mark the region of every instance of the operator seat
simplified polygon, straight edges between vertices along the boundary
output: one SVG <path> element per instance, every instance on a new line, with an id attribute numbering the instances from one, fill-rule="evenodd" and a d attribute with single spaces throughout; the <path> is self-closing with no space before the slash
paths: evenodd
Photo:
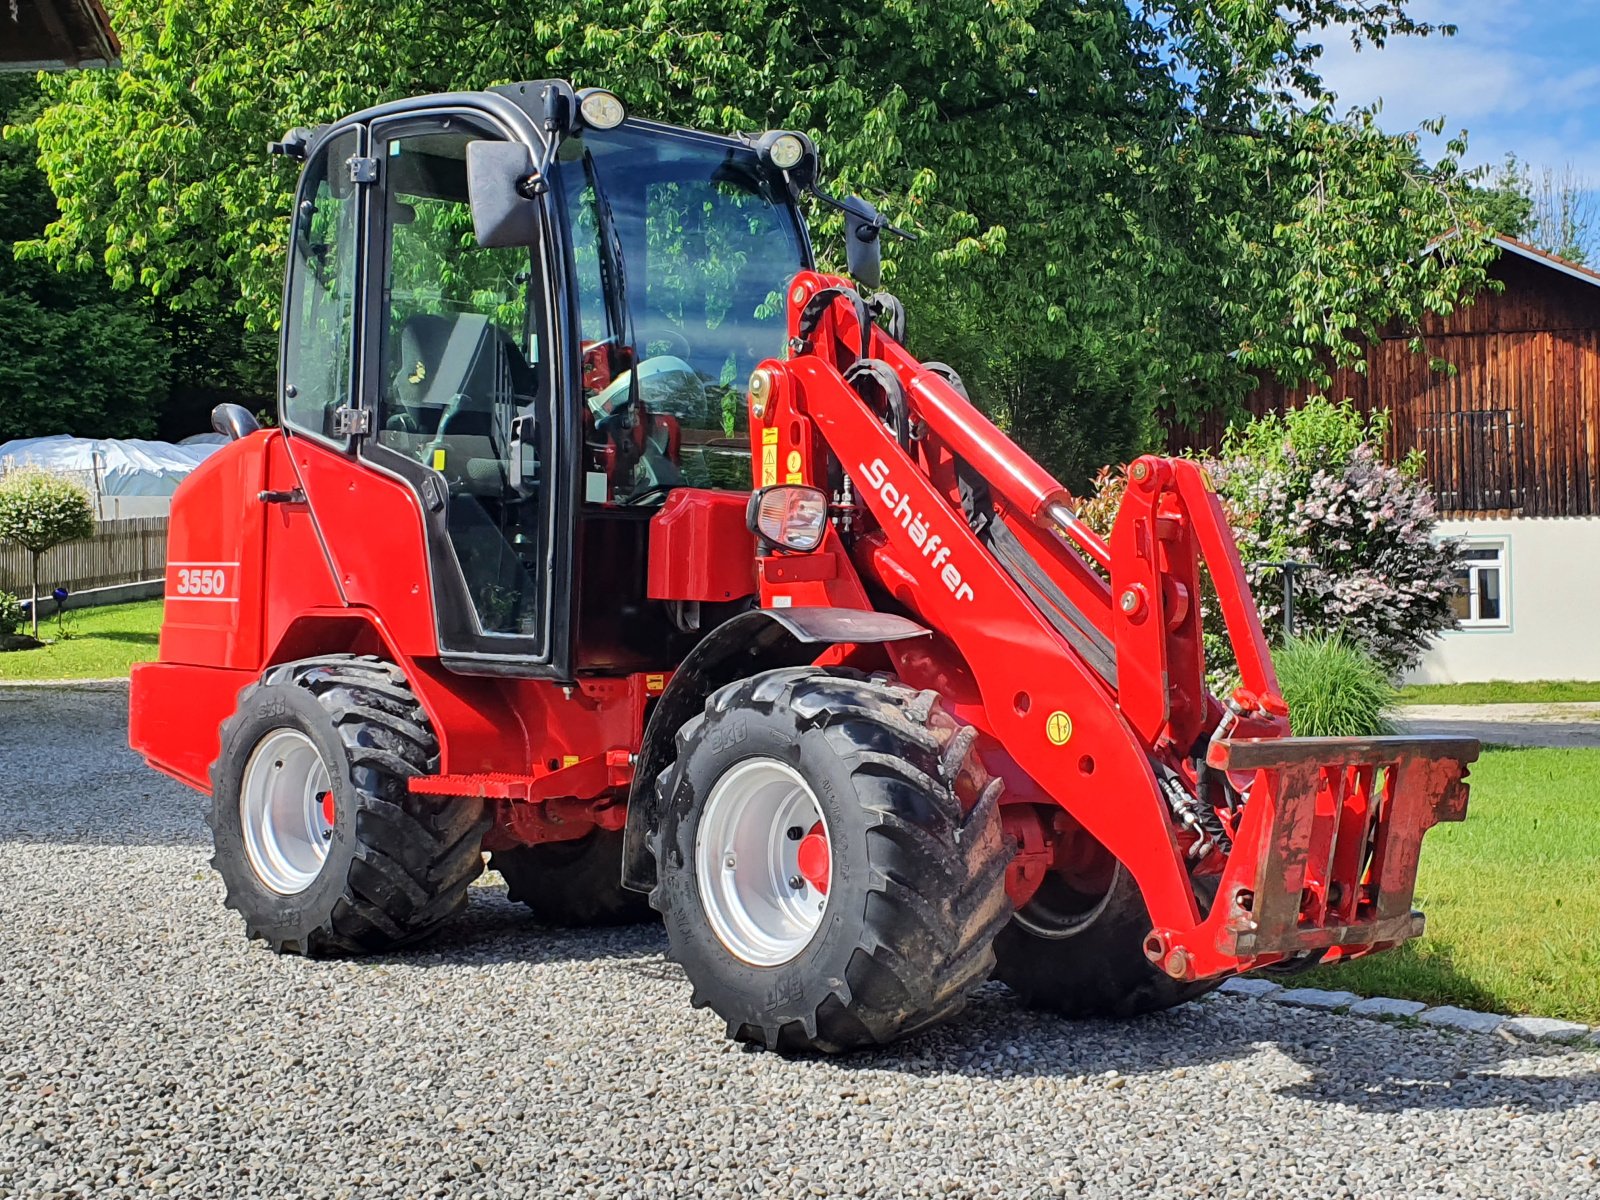
<path id="1" fill-rule="evenodd" d="M 391 414 L 385 427 L 413 432 L 437 433 L 440 419 L 455 405 L 458 412 L 448 432 L 489 437 L 493 429 L 493 407 L 497 392 L 509 391 L 520 403 L 530 402 L 538 392 L 538 378 L 504 328 L 478 313 L 448 313 L 444 314 L 414 314 L 404 320 L 397 337 L 391 377 Z"/>
<path id="2" fill-rule="evenodd" d="M 498 324 L 478 313 L 413 314 L 401 325 L 392 355 L 385 423 L 380 436 L 383 443 L 440 468 L 456 489 L 498 495 L 505 483 L 505 456 L 509 450 L 511 405 L 523 416 L 532 411 L 540 391 L 538 369 L 529 365 L 509 334 Z"/>

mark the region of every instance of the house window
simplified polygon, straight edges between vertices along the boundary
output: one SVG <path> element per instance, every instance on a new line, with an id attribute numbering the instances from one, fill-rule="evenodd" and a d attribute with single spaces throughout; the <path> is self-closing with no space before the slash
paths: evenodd
<path id="1" fill-rule="evenodd" d="M 1505 627 L 1509 625 L 1507 547 L 1504 541 L 1473 541 L 1463 547 L 1455 573 L 1456 589 L 1451 598 L 1452 611 L 1463 628 L 1484 627 Z"/>

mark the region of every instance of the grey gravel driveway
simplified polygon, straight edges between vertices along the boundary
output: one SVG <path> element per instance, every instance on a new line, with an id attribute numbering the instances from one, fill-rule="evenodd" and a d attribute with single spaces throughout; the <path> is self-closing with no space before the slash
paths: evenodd
<path id="1" fill-rule="evenodd" d="M 992 984 L 960 1021 L 894 1049 L 838 1061 L 791 1061 L 727 1044 L 714 1017 L 689 1009 L 687 989 L 654 929 L 583 935 L 538 933 L 497 887 L 478 888 L 469 911 L 432 946 L 378 960 L 330 963 L 278 958 L 245 942 L 207 866 L 198 797 L 144 770 L 122 746 L 123 692 L 0 690 L 0 1196 L 967 1196 L 1600 1197 L 1600 1053 L 1408 1028 L 1219 996 L 1156 1019 L 1073 1025 L 1023 1012 Z"/>

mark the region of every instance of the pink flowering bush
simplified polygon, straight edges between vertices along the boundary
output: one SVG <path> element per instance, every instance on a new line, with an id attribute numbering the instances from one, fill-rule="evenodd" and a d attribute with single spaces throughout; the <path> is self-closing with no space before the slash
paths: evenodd
<path id="1" fill-rule="evenodd" d="M 1280 562 L 1295 561 L 1295 633 L 1337 635 L 1369 652 L 1391 676 L 1414 666 L 1435 634 L 1454 625 L 1450 602 L 1459 544 L 1434 537 L 1437 513 L 1416 453 L 1395 466 L 1380 457 L 1388 416 L 1379 412 L 1367 420 L 1348 406 L 1316 398 L 1297 411 L 1257 419 L 1225 438 L 1222 457 L 1208 465 L 1219 492 L 1227 499 L 1246 569 L 1270 637 L 1279 641 L 1283 623 Z"/>
<path id="2" fill-rule="evenodd" d="M 1380 457 L 1388 414 L 1364 418 L 1349 406 L 1315 399 L 1283 416 L 1268 415 L 1229 430 L 1219 457 L 1203 460 L 1228 513 L 1269 640 L 1283 640 L 1281 562 L 1295 562 L 1295 633 L 1337 636 L 1370 654 L 1387 674 L 1395 677 L 1416 663 L 1432 637 L 1455 624 L 1449 604 L 1459 543 L 1434 537 L 1437 515 L 1416 453 L 1394 466 Z M 1122 472 L 1101 472 L 1094 495 L 1082 506 L 1086 520 L 1108 530 L 1124 487 Z M 1213 602 L 1205 605 L 1208 668 L 1215 681 L 1233 673 L 1232 655 Z"/>

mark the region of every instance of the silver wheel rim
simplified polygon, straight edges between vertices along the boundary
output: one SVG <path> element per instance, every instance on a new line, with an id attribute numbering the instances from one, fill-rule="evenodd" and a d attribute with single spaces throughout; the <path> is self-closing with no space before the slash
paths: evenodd
<path id="1" fill-rule="evenodd" d="M 695 839 L 695 869 L 701 903 L 714 933 L 731 953 L 754 966 L 775 967 L 797 958 L 822 924 L 829 897 L 800 874 L 800 844 L 790 831 L 797 828 L 808 834 L 818 825 L 831 848 L 831 835 L 813 792 L 796 770 L 772 758 L 752 758 L 730 768 L 715 782 L 704 805 Z"/>
<path id="2" fill-rule="evenodd" d="M 313 742 L 299 730 L 277 729 L 263 738 L 252 752 L 243 773 L 239 804 L 247 861 L 263 884 L 278 894 L 293 895 L 305 891 L 316 880 L 327 857 L 333 831 L 331 808 L 331 779 L 325 763 Z"/>

